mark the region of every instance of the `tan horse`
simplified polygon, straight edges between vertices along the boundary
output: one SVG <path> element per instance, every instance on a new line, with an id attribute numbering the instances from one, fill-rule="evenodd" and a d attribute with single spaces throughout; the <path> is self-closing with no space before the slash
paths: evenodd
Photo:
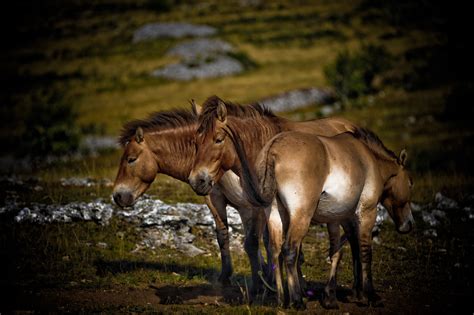
<path id="1" fill-rule="evenodd" d="M 364 129 L 357 129 L 352 133 L 346 133 L 332 137 L 325 137 L 297 132 L 281 133 L 270 140 L 259 154 L 255 163 L 255 174 L 247 163 L 244 149 L 237 133 L 230 131 L 243 166 L 243 184 L 252 204 L 264 206 L 270 234 L 272 261 L 279 268 L 279 256 L 280 250 L 284 254 L 290 304 L 296 307 L 304 307 L 300 285 L 298 278 L 297 263 L 301 243 L 312 221 L 332 223 L 350 220 L 355 223 L 355 229 L 360 249 L 363 293 L 370 304 L 379 300 L 373 288 L 371 266 L 372 255 L 371 232 L 374 226 L 377 212 L 376 206 L 379 201 L 386 207 L 400 233 L 407 233 L 412 229 L 413 219 L 409 202 L 412 182 L 405 168 L 407 155 L 404 149 L 398 157 L 385 147 L 376 135 Z M 279 297 L 283 298 L 282 280 L 277 278 L 277 286 Z M 276 271 L 276 277 L 282 277 Z"/>
<path id="2" fill-rule="evenodd" d="M 197 126 L 197 116 L 196 111 L 175 110 L 167 112 L 162 112 L 151 115 L 148 119 L 133 121 L 125 125 L 120 138 L 120 142 L 124 150 L 115 182 L 113 192 L 114 199 L 118 205 L 123 207 L 130 206 L 148 189 L 158 173 L 166 174 L 187 183 L 195 157 L 195 137 Z M 233 270 L 230 253 L 226 207 L 228 203 L 238 210 L 242 220 L 245 232 L 245 239 L 244 248 L 251 262 L 253 283 L 259 283 L 258 271 L 261 267 L 258 247 L 259 237 L 265 221 L 263 212 L 252 211 L 252 207 L 244 197 L 239 183 L 239 179 L 233 172 L 229 172 L 220 179 L 215 181 L 215 185 L 206 197 L 206 201 L 216 222 L 216 234 L 221 253 L 222 270 L 218 280 L 224 283 L 228 283 Z M 236 106 L 229 105 L 228 111 L 229 117 L 237 116 L 243 119 L 250 119 L 258 115 L 264 115 L 274 122 L 275 133 L 285 126 L 291 127 L 295 123 L 276 116 L 257 105 L 251 106 Z M 323 120 L 320 128 L 326 128 L 334 133 L 344 129 L 345 124 L 344 120 Z M 315 121 L 298 123 L 302 129 L 312 129 Z M 217 104 L 219 98 L 213 96 L 207 100 L 205 104 Z M 265 143 L 262 139 L 261 146 Z"/>
<path id="3" fill-rule="evenodd" d="M 113 188 L 113 197 L 116 203 L 122 207 L 132 206 L 135 202 L 150 186 L 158 173 L 165 174 L 187 183 L 195 155 L 195 136 L 197 128 L 197 110 L 193 101 L 193 111 L 181 110 L 175 110 L 155 113 L 145 120 L 135 120 L 124 125 L 119 141 L 124 150 Z M 234 187 L 238 185 L 238 180 L 234 182 L 232 177 L 216 184 L 205 200 L 210 209 L 216 224 L 216 233 L 221 255 L 221 273 L 218 280 L 224 284 L 230 283 L 230 277 L 233 273 L 232 262 L 229 247 L 229 236 L 226 207 L 229 203 L 237 209 L 241 217 L 246 235 L 244 246 L 251 263 L 254 277 L 258 278 L 257 272 L 261 269 L 258 249 L 256 236 L 261 233 L 254 230 L 262 227 L 255 224 L 257 222 L 265 223 L 264 214 L 260 220 L 254 219 L 260 215 L 250 210 L 250 204 L 235 194 Z M 236 107 L 229 110 L 229 114 L 244 117 L 255 114 L 252 111 Z"/>
<path id="4" fill-rule="evenodd" d="M 283 131 L 296 130 L 310 133 L 330 136 L 357 129 L 354 125 L 346 120 L 338 118 L 325 119 L 302 122 L 289 121 L 276 116 L 268 110 L 256 105 L 250 107 L 254 114 L 243 117 L 226 115 L 228 110 L 237 111 L 236 107 L 249 110 L 249 108 L 229 103 L 224 103 L 221 99 L 214 98 L 205 103 L 199 119 L 200 123 L 196 142 L 197 152 L 194 166 L 188 181 L 197 193 L 205 195 L 214 187 L 214 183 L 238 179 L 242 172 L 241 166 L 238 155 L 232 142 L 227 140 L 229 131 L 226 126 L 238 128 L 239 137 L 245 148 L 246 157 L 252 164 L 256 159 L 257 155 L 267 142 L 275 135 Z M 329 223 L 328 228 L 330 236 L 330 256 L 333 260 L 331 276 L 326 287 L 323 305 L 328 308 L 333 308 L 337 307 L 335 296 L 336 280 L 336 269 L 340 259 L 339 224 L 343 226 L 347 236 L 356 236 L 353 232 L 354 224 L 347 220 L 335 224 Z M 360 266 L 357 241 L 354 237 L 349 237 L 354 261 L 354 288 L 359 289 L 361 285 L 360 278 Z M 234 185 L 234 194 L 245 200 L 241 185 Z M 263 213 L 256 208 L 255 214 Z M 253 206 L 247 202 L 249 207 Z"/>

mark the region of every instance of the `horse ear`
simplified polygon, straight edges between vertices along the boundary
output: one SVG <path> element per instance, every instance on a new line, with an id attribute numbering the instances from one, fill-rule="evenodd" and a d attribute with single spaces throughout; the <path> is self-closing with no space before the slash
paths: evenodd
<path id="1" fill-rule="evenodd" d="M 195 100 L 193 99 L 192 99 L 188 102 L 190 102 L 192 109 L 192 111 L 196 116 L 200 115 L 202 111 L 202 107 L 200 105 L 196 104 Z"/>
<path id="2" fill-rule="evenodd" d="M 407 165 L 406 164 L 407 157 L 407 153 L 406 149 L 403 149 L 400 153 L 398 160 L 399 164 L 403 166 Z"/>
<path id="3" fill-rule="evenodd" d="M 143 130 L 141 127 L 136 128 L 135 139 L 137 143 L 141 143 L 144 139 L 144 135 Z"/>
<path id="4" fill-rule="evenodd" d="M 227 111 L 226 106 L 223 101 L 219 100 L 217 108 L 217 117 L 220 121 L 225 123 L 226 121 L 227 115 Z"/>

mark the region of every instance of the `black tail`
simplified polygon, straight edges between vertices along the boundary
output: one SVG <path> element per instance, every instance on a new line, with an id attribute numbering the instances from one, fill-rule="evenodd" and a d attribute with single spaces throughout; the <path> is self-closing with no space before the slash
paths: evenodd
<path id="1" fill-rule="evenodd" d="M 245 194 L 248 200 L 253 206 L 258 207 L 268 207 L 271 203 L 273 198 L 265 198 L 264 194 L 262 194 L 261 188 L 255 170 L 254 166 L 250 165 L 246 154 L 240 138 L 228 125 L 226 131 L 227 132 L 233 143 L 240 161 L 242 169 L 242 172 L 240 180 Z"/>

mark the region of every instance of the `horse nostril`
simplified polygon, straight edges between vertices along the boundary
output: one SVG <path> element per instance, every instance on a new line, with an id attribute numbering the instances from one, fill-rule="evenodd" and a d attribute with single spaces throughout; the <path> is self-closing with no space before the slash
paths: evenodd
<path id="1" fill-rule="evenodd" d="M 198 181 L 202 184 L 203 184 L 207 181 L 203 178 L 202 178 Z"/>
<path id="2" fill-rule="evenodd" d="M 120 204 L 121 198 L 121 197 L 120 193 L 114 193 L 113 196 L 113 198 L 116 204 Z"/>

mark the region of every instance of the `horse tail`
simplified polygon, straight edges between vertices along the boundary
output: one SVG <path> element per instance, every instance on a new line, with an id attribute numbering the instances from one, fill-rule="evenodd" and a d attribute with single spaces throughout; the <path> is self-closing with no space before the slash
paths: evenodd
<path id="1" fill-rule="evenodd" d="M 268 207 L 272 202 L 273 196 L 270 197 L 266 195 L 262 194 L 262 190 L 263 186 L 259 186 L 261 182 L 258 177 L 254 166 L 249 163 L 248 159 L 242 144 L 241 140 L 237 134 L 228 126 L 228 133 L 233 143 L 240 161 L 241 165 L 241 174 L 240 181 L 246 198 L 253 206 L 258 207 Z M 264 166 L 260 162 L 258 168 L 260 173 L 265 173 Z M 265 188 L 263 191 L 267 191 Z"/>
<path id="2" fill-rule="evenodd" d="M 264 148 L 260 154 L 257 160 L 256 165 L 256 174 L 259 181 L 259 185 L 261 190 L 261 194 L 262 198 L 270 204 L 274 198 L 276 193 L 275 165 L 275 157 L 271 152 L 271 148 L 276 139 L 272 139 Z"/>

